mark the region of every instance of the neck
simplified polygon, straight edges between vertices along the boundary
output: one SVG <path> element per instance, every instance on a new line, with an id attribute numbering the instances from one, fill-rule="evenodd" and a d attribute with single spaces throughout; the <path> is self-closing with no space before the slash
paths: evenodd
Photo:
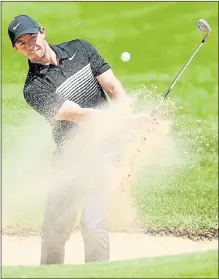
<path id="1" fill-rule="evenodd" d="M 42 64 L 51 64 L 58 65 L 58 59 L 55 53 L 48 44 L 47 42 L 46 45 L 45 52 L 44 56 L 36 63 Z M 35 63 L 37 62 L 33 62 Z"/>
<path id="2" fill-rule="evenodd" d="M 46 56 L 48 52 L 48 62 L 46 63 L 58 65 L 58 58 L 55 53 L 47 43 L 45 54 L 45 56 Z"/>

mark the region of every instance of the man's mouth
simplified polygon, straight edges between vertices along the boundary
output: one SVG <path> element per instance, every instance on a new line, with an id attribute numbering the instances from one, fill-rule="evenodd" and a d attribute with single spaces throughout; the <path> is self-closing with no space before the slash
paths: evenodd
<path id="1" fill-rule="evenodd" d="M 32 55 L 36 53 L 39 49 L 35 49 L 35 50 L 28 53 L 31 55 Z"/>

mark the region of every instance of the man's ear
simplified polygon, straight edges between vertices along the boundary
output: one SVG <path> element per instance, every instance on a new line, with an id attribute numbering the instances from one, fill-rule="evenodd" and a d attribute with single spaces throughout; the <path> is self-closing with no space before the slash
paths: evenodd
<path id="1" fill-rule="evenodd" d="M 43 27 L 40 28 L 40 33 L 43 34 L 45 34 L 45 28 Z"/>
<path id="2" fill-rule="evenodd" d="M 43 36 L 43 39 L 45 39 L 46 35 L 45 37 L 46 33 L 45 35 L 45 29 L 46 28 L 42 27 L 40 29 L 40 34 L 44 35 Z"/>

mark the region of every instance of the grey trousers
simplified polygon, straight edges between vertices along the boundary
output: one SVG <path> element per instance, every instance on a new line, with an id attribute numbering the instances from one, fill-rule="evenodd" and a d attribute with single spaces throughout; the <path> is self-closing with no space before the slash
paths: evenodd
<path id="1" fill-rule="evenodd" d="M 104 184 L 109 179 L 99 165 L 101 176 L 89 182 L 100 184 L 93 191 L 84 191 L 83 185 L 74 186 L 74 179 L 63 183 L 62 187 L 54 187 L 49 193 L 45 208 L 41 236 L 41 265 L 48 264 L 64 264 L 65 248 L 65 243 L 70 237 L 73 226 L 77 218 L 79 209 L 82 209 L 82 213 L 80 221 L 82 237 L 83 237 L 85 257 L 85 262 L 100 261 L 109 261 L 109 237 L 107 227 L 107 208 L 108 204 L 107 199 L 107 191 L 105 191 Z M 72 247 L 72 253 L 78 253 L 74 251 L 74 247 Z M 84 181 L 88 182 L 90 178 L 86 178 Z M 80 181 L 83 183 L 83 176 Z M 106 165 L 105 169 L 110 166 Z M 85 170 L 84 176 L 87 175 Z M 106 159 L 105 164 L 108 163 Z M 62 182 L 58 181 L 58 184 Z"/>

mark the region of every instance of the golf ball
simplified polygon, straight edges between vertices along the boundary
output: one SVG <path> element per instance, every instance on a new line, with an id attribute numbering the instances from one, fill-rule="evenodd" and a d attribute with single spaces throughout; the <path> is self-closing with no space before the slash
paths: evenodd
<path id="1" fill-rule="evenodd" d="M 123 52 L 121 55 L 121 59 L 125 62 L 129 61 L 131 56 L 130 53 L 126 52 Z"/>

